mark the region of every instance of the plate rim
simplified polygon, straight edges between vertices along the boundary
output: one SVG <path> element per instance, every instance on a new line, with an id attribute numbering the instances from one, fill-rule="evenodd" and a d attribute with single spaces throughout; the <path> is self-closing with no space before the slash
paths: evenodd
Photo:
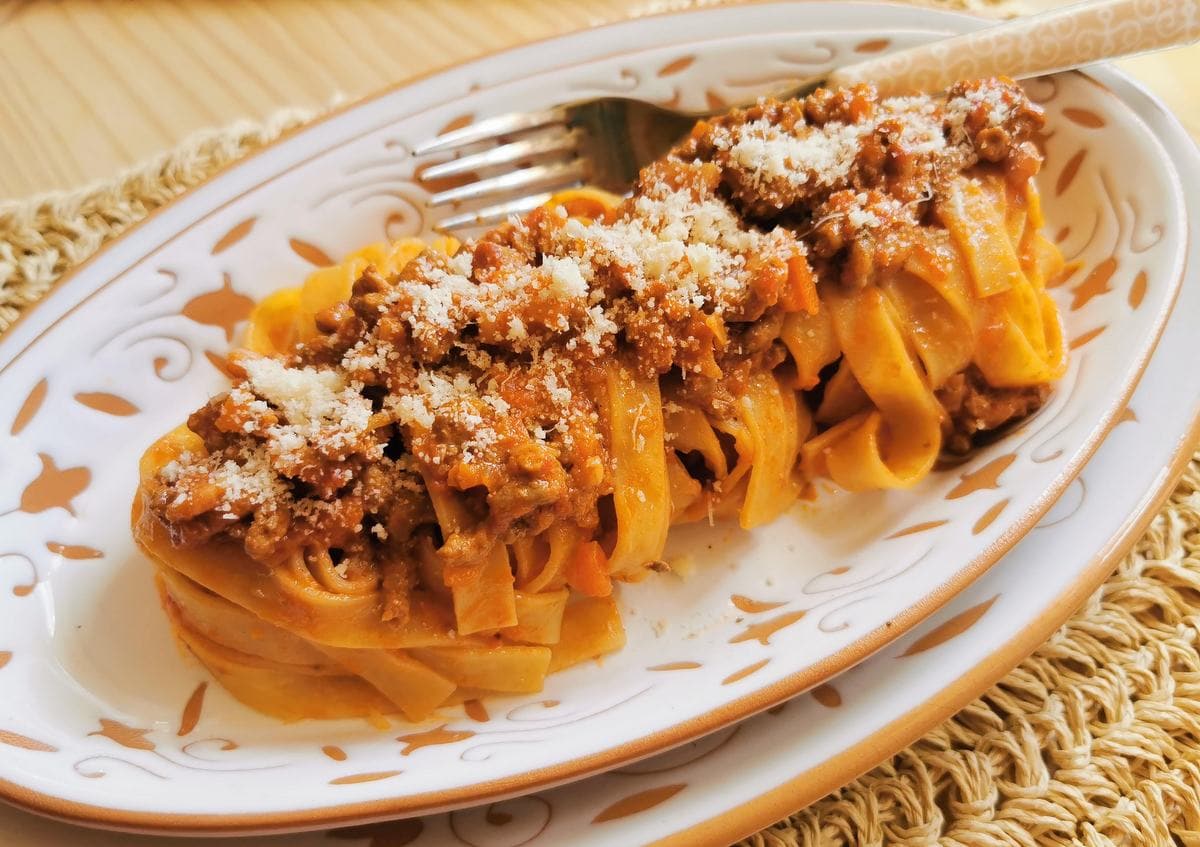
<path id="1" fill-rule="evenodd" d="M 1187 274 L 1191 232 L 1185 230 L 1178 275 L 1150 330 L 1150 339 L 1127 382 L 1100 418 L 1072 462 L 1005 533 L 946 581 L 885 623 L 820 661 L 704 713 L 614 747 L 528 772 L 454 788 L 288 811 L 228 813 L 182 813 L 116 809 L 55 796 L 0 778 L 0 799 L 26 810 L 75 824 L 141 833 L 231 835 L 286 832 L 419 815 L 497 800 L 570 782 L 621 764 L 661 752 L 748 717 L 799 694 L 845 670 L 920 624 L 995 564 L 1043 517 L 1084 467 L 1118 421 L 1153 356 Z M 752 0 L 747 4 L 660 12 L 522 43 L 406 78 L 344 104 L 282 135 L 242 158 L 225 165 L 121 233 L 60 279 L 51 292 L 24 312 L 7 330 L 7 337 L 35 311 L 120 246 L 125 246 L 161 215 L 178 209 L 181 202 L 299 135 L 315 131 L 328 122 L 420 82 L 531 47 L 567 41 L 593 31 L 638 26 L 642 20 L 729 12 L 742 6 L 824 5 L 832 9 L 848 3 L 823 0 Z M 658 842 L 664 844 L 697 843 L 677 840 L 763 803 L 798 782 L 813 782 L 856 751 L 859 757 L 836 771 L 849 779 L 866 749 L 877 749 L 881 738 L 899 739 L 897 750 L 921 734 L 898 731 L 914 713 L 929 714 L 920 706 L 837 756 L 749 803 Z M 1199 417 L 1175 452 L 1170 473 L 1127 523 L 1116 548 L 1137 538 L 1131 523 L 1149 523 L 1191 454 L 1187 447 L 1200 441 Z M 926 18 L 932 28 L 955 21 L 965 29 L 984 26 L 987 18 L 890 0 L 849 0 L 849 5 L 904 10 Z M 1097 586 L 1122 551 L 1110 546 L 1092 561 L 1085 573 Z M 1105 71 L 1132 85 L 1182 132 L 1177 119 L 1156 97 L 1120 71 L 1106 67 Z M 57 319 L 37 333 L 0 367 L 2 374 L 58 323 Z M 1006 672 L 1003 668 L 986 683 L 961 697 L 963 705 Z M 1055 613 L 1079 585 L 1082 579 L 1055 601 Z M 237 198 L 233 198 L 191 221 L 193 226 Z M 928 726 L 949 715 L 955 710 L 936 710 Z M 83 305 L 93 292 L 87 292 L 60 319 Z M 1168 155 L 1164 165 L 1178 177 L 1176 164 Z M 1000 649 L 1015 654 L 1019 649 L 1012 640 Z M 1070 608 L 1046 631 L 1050 632 L 1069 615 Z M 191 226 L 187 226 L 168 235 L 168 242 Z M 1102 82 L 1087 74 L 1081 74 L 1111 92 Z M 957 693 L 966 687 L 960 683 L 952 687 Z M 1033 623 L 1047 621 L 1046 612 Z M 1032 652 L 1044 637 L 1024 652 Z M 795 794 L 787 802 L 795 809 Z M 994 669 L 993 654 L 986 661 Z"/>

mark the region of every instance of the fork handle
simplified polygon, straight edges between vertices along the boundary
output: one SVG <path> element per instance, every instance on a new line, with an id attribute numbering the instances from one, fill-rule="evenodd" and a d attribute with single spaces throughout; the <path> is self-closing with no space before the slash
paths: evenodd
<path id="1" fill-rule="evenodd" d="M 838 69 L 830 74 L 826 86 L 837 87 L 872 81 L 884 95 L 941 91 L 959 80 L 999 75 L 1021 78 L 1061 71 L 1095 62 L 1185 44 L 1200 38 L 1200 0 L 1094 0 L 1004 22 L 982 30 L 891 53 Z"/>

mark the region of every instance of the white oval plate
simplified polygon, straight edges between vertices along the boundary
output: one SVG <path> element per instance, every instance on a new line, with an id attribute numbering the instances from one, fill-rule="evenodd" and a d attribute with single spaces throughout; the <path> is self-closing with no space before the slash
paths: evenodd
<path id="1" fill-rule="evenodd" d="M 237 847 L 327 847 L 367 845 L 506 847 L 570 844 L 580 847 L 642 843 L 721 847 L 811 802 L 905 745 L 969 701 L 1043 641 L 1100 582 L 1154 514 L 1200 439 L 1200 370 L 1186 367 L 1200 356 L 1200 343 L 1187 318 L 1200 312 L 1200 291 L 1194 271 L 1125 415 L 1055 509 L 993 569 L 973 583 L 926 624 L 809 696 L 638 764 L 543 793 L 436 816 L 279 838 L 237 838 Z M 77 847 L 115 847 L 129 843 L 127 837 L 81 830 L 0 807 L 0 830 L 8 835 L 7 847 L 71 844 Z M 1129 83 L 1106 71 L 1100 76 L 1137 108 L 1181 160 L 1190 160 L 1184 185 L 1191 197 L 1200 197 L 1200 160 L 1174 122 Z M 138 841 L 144 847 L 199 847 L 212 841 L 170 839 Z M 1200 228 L 1193 213 L 1192 243 L 1200 243 Z"/>
<path id="2" fill-rule="evenodd" d="M 174 648 L 144 564 L 129 541 L 126 516 L 140 449 L 223 383 L 207 357 L 226 351 L 251 300 L 304 275 L 314 247 L 334 256 L 366 241 L 420 231 L 420 201 L 406 147 L 458 119 L 612 91 L 697 105 L 714 98 L 736 101 L 782 77 L 802 76 L 879 46 L 881 32 L 897 47 L 928 38 L 930 30 L 968 24 L 913 8 L 814 3 L 705 11 L 606 27 L 480 60 L 368 100 L 253 157 L 156 215 L 77 273 L 0 343 L 0 459 L 8 502 L 0 502 L 2 699 L 0 787 L 9 798 L 59 815 L 145 829 L 266 830 L 446 808 L 546 786 L 660 750 L 765 708 L 855 663 L 918 623 L 991 565 L 1052 503 L 1117 419 L 1175 299 L 1186 245 L 1186 213 L 1172 160 L 1140 118 L 1109 91 L 1080 74 L 1059 76 L 1032 89 L 1050 113 L 1044 192 L 1050 230 L 1083 269 L 1057 291 L 1075 349 L 1071 370 L 1046 408 L 1023 428 L 960 466 L 904 493 L 827 497 L 762 531 L 687 529 L 672 541 L 699 559 L 695 578 L 651 580 L 622 593 L 630 647 L 602 663 L 561 673 L 535 698 L 489 701 L 490 720 L 478 722 L 452 710 L 434 724 L 381 733 L 354 722 L 279 724 L 240 707 Z M 778 606 L 762 611 L 734 596 Z"/>
<path id="3" fill-rule="evenodd" d="M 1037 645 L 1101 582 L 1125 547 L 1142 530 L 1194 448 L 1200 431 L 1200 370 L 1184 368 L 1200 354 L 1200 342 L 1185 317 L 1200 312 L 1200 288 L 1192 279 L 1132 400 L 1126 420 L 1108 438 L 1060 503 L 999 565 L 968 587 L 931 621 L 812 695 L 642 763 L 541 794 L 442 815 L 287 838 L 287 847 L 335 847 L 340 844 L 474 845 L 481 847 L 568 844 L 580 846 L 664 842 L 692 847 L 725 845 L 813 800 L 907 743 L 964 704 Z M 10 835 L 9 847 L 41 847 L 46 844 L 109 847 L 127 843 L 124 837 L 80 830 L 0 808 L 0 830 Z M 1200 161 L 1166 115 L 1141 112 L 1180 157 L 1194 160 L 1185 184 L 1193 198 L 1200 195 Z M 146 840 L 143 847 L 200 847 L 201 841 Z M 1127 82 L 1105 74 L 1117 92 L 1146 103 Z M 238 847 L 277 847 L 282 839 L 238 839 Z M 1200 226 L 1192 225 L 1193 243 L 1200 239 Z"/>

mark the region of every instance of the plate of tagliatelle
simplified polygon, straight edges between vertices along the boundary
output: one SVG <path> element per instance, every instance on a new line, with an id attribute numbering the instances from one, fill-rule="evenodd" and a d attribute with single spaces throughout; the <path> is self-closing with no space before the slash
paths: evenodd
<path id="1" fill-rule="evenodd" d="M 398 88 L 343 110 L 212 179 L 108 248 L 7 334 L 0 347 L 3 576 L 2 793 L 26 806 L 71 819 L 146 830 L 273 830 L 434 811 L 543 788 L 665 750 L 782 702 L 864 659 L 924 620 L 989 568 L 1048 511 L 1120 417 L 1171 312 L 1186 264 L 1188 216 L 1173 156 L 1124 97 L 1083 73 L 1032 81 L 964 80 L 942 96 L 882 99 L 862 89 L 735 113 L 703 124 L 622 199 L 580 189 L 469 243 L 431 236 L 412 144 L 483 116 L 616 92 L 684 107 L 748 101 L 771 86 L 967 23 L 909 8 L 806 3 L 648 18 L 496 55 Z"/>

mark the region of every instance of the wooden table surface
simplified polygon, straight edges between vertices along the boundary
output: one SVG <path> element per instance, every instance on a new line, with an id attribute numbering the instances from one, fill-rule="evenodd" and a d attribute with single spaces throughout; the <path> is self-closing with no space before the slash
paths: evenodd
<path id="1" fill-rule="evenodd" d="M 195 130 L 227 124 L 241 117 L 261 118 L 284 106 L 322 107 L 338 97 L 355 98 L 406 77 L 519 43 L 615 20 L 700 5 L 717 5 L 713 0 L 247 0 L 0 0 L 0 198 L 16 198 L 105 178 L 175 144 Z M 1188 90 L 1200 74 L 1200 45 L 1183 50 L 1129 61 L 1125 65 L 1163 97 L 1200 138 L 1200 107 Z M 962 0 L 942 6 L 973 6 L 993 13 L 1023 11 L 1056 4 L 1056 0 Z"/>

